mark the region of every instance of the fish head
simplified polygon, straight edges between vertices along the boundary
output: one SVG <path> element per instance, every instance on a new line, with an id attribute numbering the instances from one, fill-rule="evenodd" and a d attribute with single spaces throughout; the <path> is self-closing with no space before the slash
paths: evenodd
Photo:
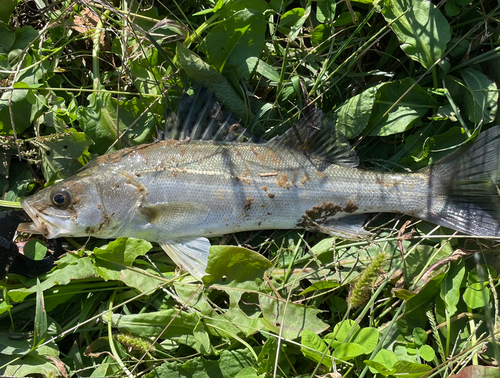
<path id="1" fill-rule="evenodd" d="M 18 231 L 41 234 L 50 239 L 63 236 L 72 237 L 92 236 L 102 238 L 112 238 L 127 219 L 128 213 L 140 196 L 140 191 L 125 177 L 119 174 L 104 174 L 91 171 L 83 172 L 44 189 L 21 201 L 22 206 L 33 222 L 19 224 Z"/>

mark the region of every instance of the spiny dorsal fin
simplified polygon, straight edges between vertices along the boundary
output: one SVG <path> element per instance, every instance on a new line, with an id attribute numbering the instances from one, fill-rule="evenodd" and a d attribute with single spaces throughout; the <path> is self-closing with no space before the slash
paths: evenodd
<path id="1" fill-rule="evenodd" d="M 205 89 L 197 90 L 195 96 L 190 96 L 184 93 L 179 102 L 178 110 L 175 113 L 171 112 L 167 115 L 165 135 L 168 139 L 181 140 L 189 139 L 192 140 L 205 140 L 229 142 L 257 142 L 256 138 L 252 137 L 231 112 L 227 111 L 222 105 L 217 102 L 214 95 L 208 93 Z"/>
<path id="2" fill-rule="evenodd" d="M 359 164 L 359 159 L 347 140 L 336 128 L 333 121 L 327 118 L 320 109 L 309 110 L 307 115 L 295 125 L 282 135 L 276 137 L 269 142 L 273 145 L 289 148 L 302 151 L 311 158 L 318 159 L 336 164 L 354 167 Z"/>

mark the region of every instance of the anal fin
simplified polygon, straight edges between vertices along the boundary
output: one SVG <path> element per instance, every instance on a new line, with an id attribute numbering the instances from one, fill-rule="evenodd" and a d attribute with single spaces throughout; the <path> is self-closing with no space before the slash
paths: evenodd
<path id="1" fill-rule="evenodd" d="M 314 222 L 314 226 L 310 229 L 334 236 L 336 236 L 348 239 L 355 239 L 366 238 L 373 234 L 363 228 L 366 217 L 364 214 L 357 214 L 355 215 L 351 215 L 340 218 L 330 220 L 323 222 Z"/>
<path id="2" fill-rule="evenodd" d="M 201 281 L 203 276 L 207 274 L 205 271 L 207 266 L 210 246 L 210 243 L 208 239 L 203 237 L 197 237 L 199 238 L 171 240 L 159 243 L 160 245 L 173 261 L 179 266 Z"/>

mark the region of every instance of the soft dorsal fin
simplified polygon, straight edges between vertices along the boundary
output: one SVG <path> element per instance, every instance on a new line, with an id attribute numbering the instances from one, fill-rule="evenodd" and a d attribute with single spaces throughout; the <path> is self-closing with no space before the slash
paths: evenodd
<path id="1" fill-rule="evenodd" d="M 283 134 L 274 138 L 269 142 L 273 145 L 302 151 L 311 158 L 329 162 L 330 163 L 355 167 L 360 163 L 357 155 L 341 132 L 336 129 L 334 122 L 326 117 L 320 109 L 308 110 L 308 114 Z"/>

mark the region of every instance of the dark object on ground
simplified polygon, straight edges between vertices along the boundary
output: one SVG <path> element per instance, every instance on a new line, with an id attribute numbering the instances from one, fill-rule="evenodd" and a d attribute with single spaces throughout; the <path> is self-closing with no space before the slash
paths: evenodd
<path id="1" fill-rule="evenodd" d="M 14 273 L 29 277 L 36 277 L 49 271 L 54 266 L 55 256 L 51 255 L 41 260 L 34 260 L 27 257 L 20 253 L 16 244 L 12 242 L 14 236 L 19 223 L 30 221 L 29 216 L 22 210 L 12 210 L 10 211 L 0 212 L 0 278 L 4 277 L 9 273 Z"/>

